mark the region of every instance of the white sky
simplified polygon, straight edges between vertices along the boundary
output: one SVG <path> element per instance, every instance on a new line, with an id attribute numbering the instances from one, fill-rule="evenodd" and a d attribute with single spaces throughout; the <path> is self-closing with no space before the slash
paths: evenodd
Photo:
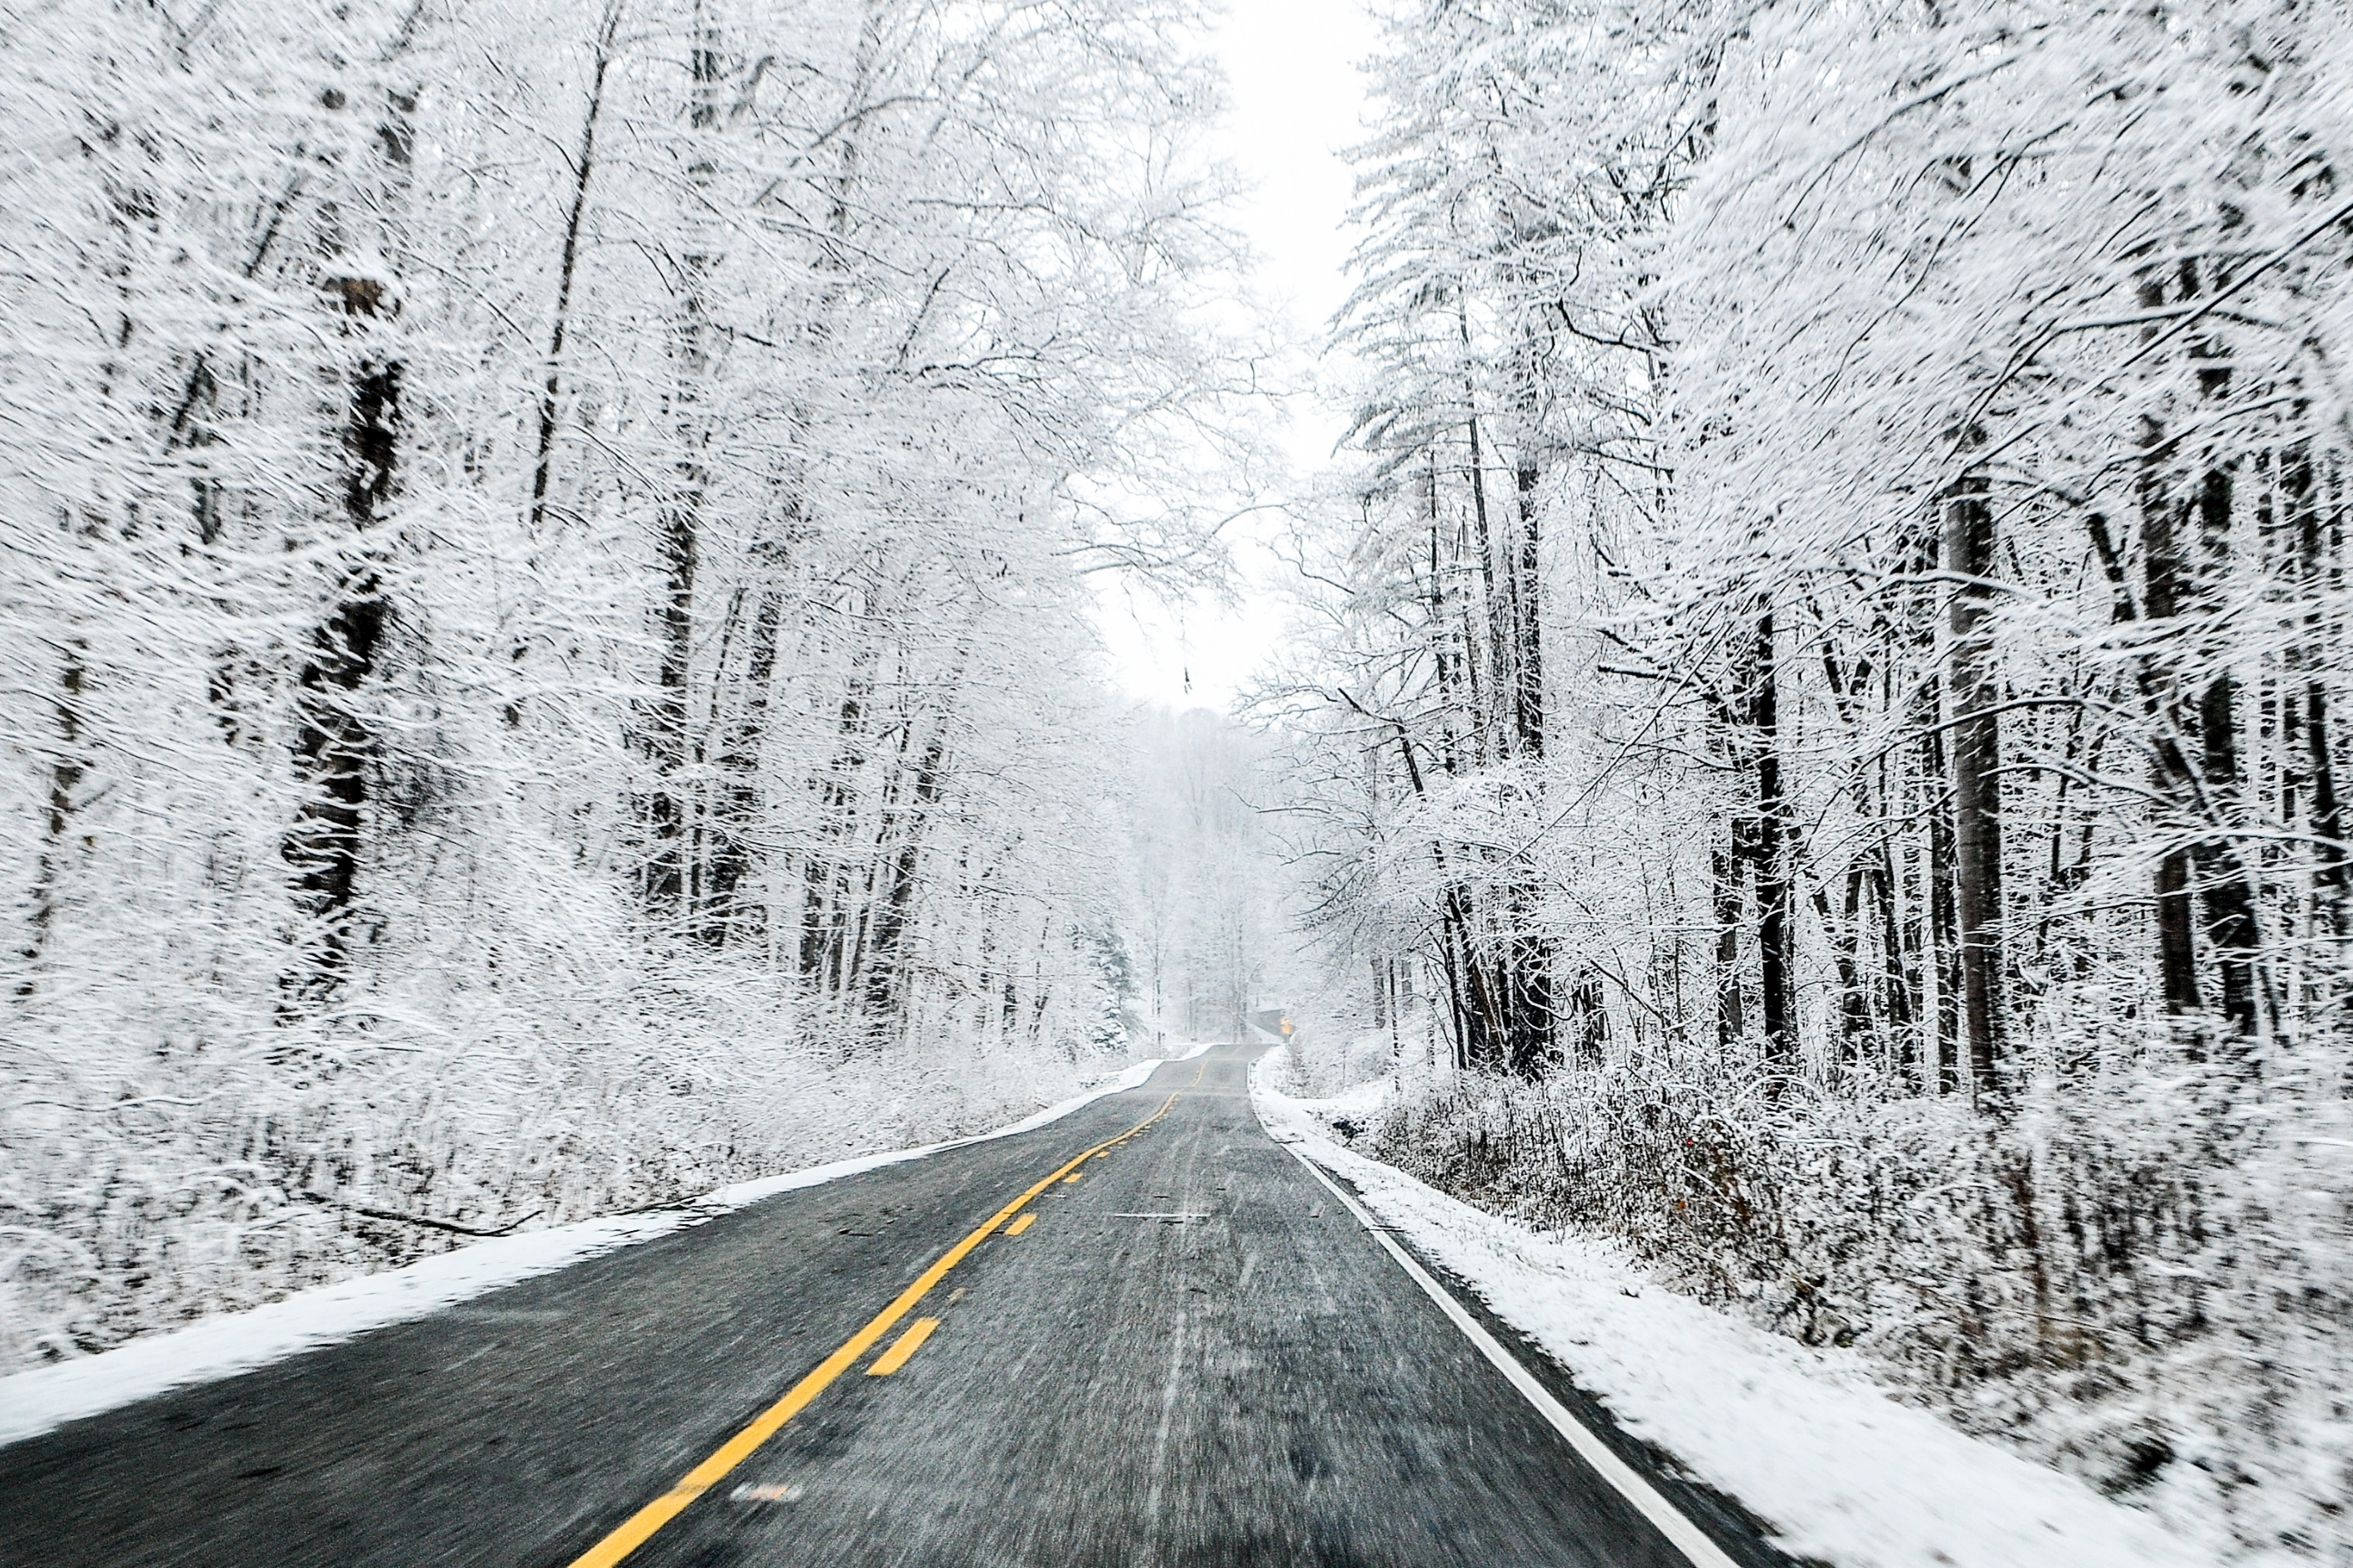
<path id="1" fill-rule="evenodd" d="M 1357 0 L 1229 0 L 1230 11 L 1216 39 L 1229 81 L 1231 110 L 1219 133 L 1217 150 L 1255 188 L 1233 215 L 1261 259 L 1255 285 L 1263 297 L 1283 305 L 1301 340 L 1313 343 L 1345 295 L 1343 264 L 1351 240 L 1342 226 L 1354 177 L 1339 151 L 1362 138 L 1363 79 L 1356 66 L 1374 48 L 1373 25 Z M 1258 514 L 1229 528 L 1250 581 L 1238 613 L 1201 604 L 1170 617 L 1143 596 L 1108 590 L 1101 620 L 1117 679 L 1133 696 L 1177 707 L 1227 707 L 1282 634 L 1282 607 L 1260 584 L 1272 564 L 1249 540 L 1279 525 L 1280 516 Z M 1342 429 L 1337 419 L 1301 400 L 1287 443 L 1302 480 L 1325 461 Z"/>

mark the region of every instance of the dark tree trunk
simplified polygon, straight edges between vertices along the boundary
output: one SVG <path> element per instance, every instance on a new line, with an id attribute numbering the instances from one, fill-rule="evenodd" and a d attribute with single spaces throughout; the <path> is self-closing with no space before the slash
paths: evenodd
<path id="1" fill-rule="evenodd" d="M 1467 421 L 1472 516 L 1481 584 L 1478 626 L 1472 623 L 1470 605 L 1465 605 L 1465 643 L 1471 653 L 1465 666 L 1474 674 L 1473 711 L 1477 754 L 1482 760 L 1510 756 L 1516 731 L 1509 711 L 1514 682 L 1509 666 L 1511 642 L 1508 607 L 1497 585 L 1496 557 L 1487 508 L 1482 439 L 1475 411 Z M 1486 702 L 1477 701 L 1476 671 L 1484 664 Z"/>
<path id="2" fill-rule="evenodd" d="M 759 784 L 759 770 L 785 603 L 782 592 L 773 587 L 761 591 L 750 626 L 749 649 L 740 677 L 741 710 L 722 726 L 722 742 L 713 762 L 723 779 L 711 809 L 704 921 L 712 943 L 723 942 L 728 932 L 744 930 L 750 912 L 742 902 L 743 889 L 759 866 L 754 840 L 760 830 L 765 795 Z"/>
<path id="3" fill-rule="evenodd" d="M 1603 1064 L 1609 1035 L 1609 1019 L 1600 979 L 1588 972 L 1568 992 L 1567 1010 L 1568 1028 L 1574 1058 L 1580 1067 L 1598 1068 Z"/>
<path id="4" fill-rule="evenodd" d="M 1551 942 L 1533 933 L 1535 918 L 1524 905 L 1515 905 L 1512 914 L 1518 926 L 1508 945 L 1509 1016 L 1508 1020 L 1510 1065 L 1514 1072 L 1531 1080 L 1540 1077 L 1556 1060 L 1559 1050 L 1555 1038 L 1552 968 L 1555 959 Z"/>
<path id="5" fill-rule="evenodd" d="M 16 994 L 28 997 L 36 990 L 36 971 L 53 936 L 66 873 L 73 818 L 80 805 L 79 798 L 85 774 L 80 704 L 85 684 L 87 647 L 81 637 L 68 639 L 55 708 L 58 748 L 49 765 L 42 838 L 30 903 L 30 930 L 23 955 L 26 970 Z"/>
<path id="6" fill-rule="evenodd" d="M 332 284 L 364 348 L 353 379 L 343 435 L 346 460 L 344 513 L 358 542 L 354 564 L 339 584 L 326 620 L 312 633 L 310 653 L 299 673 L 293 762 L 304 792 L 282 850 L 293 873 L 298 906 L 316 922 L 317 948 L 311 963 L 287 977 L 289 990 L 313 999 L 332 993 L 348 962 L 353 909 L 362 860 L 371 774 L 377 759 L 377 739 L 355 699 L 374 672 L 391 616 L 369 538 L 394 492 L 398 456 L 401 363 L 368 351 L 385 297 L 380 279 L 346 278 Z"/>
<path id="7" fill-rule="evenodd" d="M 1917 1084 L 1917 1063 L 1915 1047 L 1917 979 L 1907 961 L 1907 949 L 1896 897 L 1896 876 L 1890 843 L 1883 836 L 1873 846 L 1868 868 L 1868 886 L 1879 924 L 1885 1015 L 1892 1072 L 1906 1084 Z"/>
<path id="8" fill-rule="evenodd" d="M 1842 1063 L 1850 1068 L 1861 1064 L 1873 1030 L 1869 991 L 1858 959 L 1862 940 L 1862 904 L 1867 871 L 1860 863 L 1849 868 L 1841 906 L 1834 910 L 1828 884 L 1817 879 L 1812 882 L 1812 900 L 1831 948 L 1840 983 L 1840 1053 Z"/>
<path id="9" fill-rule="evenodd" d="M 1514 574 L 1519 747 L 1522 755 L 1535 760 L 1545 752 L 1543 670 L 1539 521 L 1535 492 L 1540 475 L 1533 461 L 1523 461 L 1516 473 L 1520 530 L 1518 570 Z"/>
<path id="10" fill-rule="evenodd" d="M 2252 891 L 2232 843 L 2218 831 L 2238 814 L 2242 781 L 2237 745 L 2235 683 L 2225 663 L 2206 683 L 2199 704 L 2199 728 L 2206 799 L 2211 813 L 2222 818 L 2192 849 L 2207 933 L 2221 975 L 2222 1014 L 2232 1033 L 2246 1038 L 2257 1032 L 2257 972 L 2259 937 Z M 2209 571 L 2219 579 L 2227 563 L 2233 485 L 2230 469 L 2216 466 L 2203 476 L 2199 493 L 2200 532 Z"/>
<path id="11" fill-rule="evenodd" d="M 807 854 L 800 965 L 804 977 L 824 989 L 839 990 L 846 929 L 842 898 L 847 874 L 844 866 L 858 790 L 857 776 L 864 765 L 868 674 L 862 663 L 852 670 L 839 715 L 839 745 L 818 798 L 821 811 L 818 844 Z"/>
<path id="12" fill-rule="evenodd" d="M 690 471 L 680 476 L 687 487 L 662 506 L 657 552 L 663 585 L 657 611 L 659 647 L 655 689 L 642 730 L 642 743 L 657 777 L 645 803 L 646 858 L 641 874 L 643 896 L 649 910 L 659 917 L 681 920 L 688 912 L 690 805 L 686 786 L 694 592 L 698 567 L 700 491 L 694 488 L 700 473 Z"/>
<path id="13" fill-rule="evenodd" d="M 1936 1094 L 1961 1092 L 1962 981 L 1960 973 L 1954 818 L 1944 731 L 1935 723 L 1937 681 L 1926 695 L 1923 777 L 1935 783 L 1933 795 L 1923 804 L 1927 818 L 1926 910 L 1924 964 L 1931 969 L 1936 980 L 1937 1005 L 1934 1020 Z"/>
<path id="14" fill-rule="evenodd" d="M 1747 858 L 1738 827 L 1727 827 L 1724 840 L 1711 851 L 1712 897 L 1716 935 L 1715 969 L 1717 1037 L 1720 1050 L 1727 1055 L 1745 1034 L 1744 982 L 1740 962 L 1740 930 L 1745 900 L 1741 869 Z"/>
<path id="15" fill-rule="evenodd" d="M 2162 624 L 2179 613 L 2181 595 L 2181 573 L 2175 503 L 2167 473 L 2171 446 L 2162 424 L 2152 416 L 2142 422 L 2137 487 L 2142 533 L 2143 577 L 2142 609 L 2147 620 Z M 2167 1012 L 2177 1016 L 2195 1013 L 2203 1005 L 2197 977 L 2189 853 L 2185 846 L 2166 849 L 2154 876 L 2155 921 L 2161 994 Z M 2157 310 L 2167 302 L 2163 272 L 2151 268 L 2143 277 L 2137 293 L 2143 310 Z M 2158 787 L 2168 797 L 2177 797 L 2184 784 L 2179 760 L 2168 757 L 2157 763 Z M 2150 689 L 2155 716 L 2162 722 L 2178 709 L 2178 695 L 2166 686 Z"/>
<path id="16" fill-rule="evenodd" d="M 1474 742 L 1481 760 L 1510 756 L 1518 730 L 1512 710 L 1517 682 L 1511 660 L 1514 638 L 1507 591 L 1499 595 L 1497 559 L 1487 503 L 1484 453 L 1475 383 L 1466 374 L 1463 389 L 1471 497 L 1481 584 L 1481 616 L 1484 626 L 1474 629 L 1466 610 L 1465 624 L 1468 665 L 1474 674 Z M 1461 345 L 1467 363 L 1472 353 L 1465 298 L 1458 290 L 1455 304 Z M 1488 703 L 1476 705 L 1476 668 L 1484 662 Z M 1506 584 L 1514 563 L 1504 562 Z"/>
<path id="17" fill-rule="evenodd" d="M 2349 864 L 2345 818 L 2336 785 L 2327 688 L 2322 675 L 2326 657 L 2320 597 L 2330 585 L 2325 521 L 2314 498 L 2315 479 L 2309 447 L 2299 447 L 2288 455 L 2283 471 L 2284 500 L 2299 559 L 2299 574 L 2311 609 L 2306 622 L 2313 640 L 2299 660 L 2309 673 L 2302 695 L 2302 725 L 2309 782 L 2308 823 L 2316 844 L 2315 880 L 2328 927 L 2341 935 L 2345 928 L 2345 895 Z"/>
<path id="18" fill-rule="evenodd" d="M 1524 460 L 1516 469 L 1515 542 L 1507 552 L 1508 622 L 1502 639 L 1506 647 L 1511 697 L 1502 720 L 1512 727 L 1509 751 L 1533 764 L 1544 756 L 1538 527 L 1535 491 L 1539 477 L 1533 462 Z M 1535 910 L 1535 889 L 1523 887 L 1515 895 L 1509 916 L 1513 930 L 1509 961 L 1513 982 L 1510 1023 L 1514 1069 L 1530 1079 L 1539 1076 L 1559 1055 L 1554 999 L 1556 945 L 1542 933 Z M 1597 984 L 1596 1003 L 1584 1016 L 1606 1022 L 1606 1015 L 1599 1010 Z M 1583 1042 L 1580 1047 L 1598 1055 L 1599 1039 Z"/>
<path id="19" fill-rule="evenodd" d="M 2202 1005 L 2195 959 L 2195 921 L 2191 900 L 2191 858 L 2187 847 L 2168 847 L 2158 864 L 2155 879 L 2155 919 L 2162 994 L 2167 1011 L 2177 1016 L 2196 1013 Z M 2143 602 L 2149 620 L 2161 625 L 2179 613 L 2181 571 L 2174 511 L 2160 471 L 2163 457 L 2152 450 L 2145 458 L 2141 500 L 2144 567 Z M 2157 766 L 2159 789 L 2169 798 L 2178 798 L 2186 782 L 2179 775 L 2184 764 L 2168 752 Z M 2159 688 L 2159 717 L 2175 710 L 2171 689 Z M 2160 441 L 2153 421 L 2144 437 L 2151 447 Z"/>
<path id="20" fill-rule="evenodd" d="M 2001 1094 L 1997 1067 L 2004 1052 L 2004 976 L 1999 700 L 2000 686 L 1989 646 L 1989 626 L 1996 559 L 1996 530 L 1985 477 L 1974 472 L 1964 476 L 1944 498 L 1944 551 L 1947 572 L 1955 581 L 1950 613 L 1949 682 L 1956 904 L 1961 976 L 1961 1026 L 1968 1091 L 1974 1102 L 1993 1105 Z"/>
<path id="21" fill-rule="evenodd" d="M 1504 1043 L 1494 1026 L 1495 1011 L 1478 949 L 1473 923 L 1460 888 L 1456 886 L 1443 845 L 1433 840 L 1430 850 L 1442 889 L 1439 935 L 1440 967 L 1447 983 L 1448 1016 L 1456 1068 L 1497 1070 L 1507 1064 Z M 1427 800 L 1427 787 L 1410 738 L 1402 724 L 1392 724 L 1409 786 L 1418 800 Z"/>
<path id="22" fill-rule="evenodd" d="M 656 688 L 641 725 L 641 743 L 655 777 L 642 806 L 646 847 L 640 876 L 644 904 L 654 917 L 692 929 L 699 900 L 694 790 L 690 783 L 690 722 L 694 615 L 702 517 L 710 481 L 708 468 L 709 421 L 704 407 L 710 369 L 706 289 L 714 257 L 691 248 L 681 257 L 670 411 L 676 451 L 670 484 L 659 506 L 656 551 L 662 585 L 656 613 L 658 645 Z M 700 187 L 716 174 L 715 150 L 709 144 L 719 130 L 718 93 L 722 72 L 718 43 L 698 7 L 698 28 L 690 57 L 691 88 L 689 121 L 699 148 L 689 178 Z"/>
<path id="23" fill-rule="evenodd" d="M 622 15 L 622 0 L 609 0 L 597 40 L 581 142 L 574 166 L 574 186 L 564 234 L 553 320 L 539 409 L 529 521 L 532 532 L 539 532 L 545 520 L 554 447 L 558 424 L 562 363 L 565 348 L 584 222 L 593 172 L 607 78 Z M 508 721 L 517 722 L 520 715 L 511 708 Z"/>
<path id="24" fill-rule="evenodd" d="M 864 961 L 865 1003 L 870 1016 L 878 1020 L 887 1016 L 901 997 L 904 938 L 912 919 L 923 837 L 931 816 L 942 797 L 942 779 L 949 717 L 944 712 L 916 767 L 905 818 L 899 829 L 900 842 L 889 866 L 887 885 L 877 915 L 874 937 Z"/>
<path id="25" fill-rule="evenodd" d="M 1799 1060 L 1794 1016 L 1794 942 L 1792 896 L 1787 846 L 1787 825 L 1778 743 L 1778 677 L 1774 617 L 1768 603 L 1758 620 L 1752 727 L 1756 736 L 1757 811 L 1755 876 L 1757 897 L 1762 1017 L 1767 1068 L 1778 1074 L 1794 1073 Z"/>

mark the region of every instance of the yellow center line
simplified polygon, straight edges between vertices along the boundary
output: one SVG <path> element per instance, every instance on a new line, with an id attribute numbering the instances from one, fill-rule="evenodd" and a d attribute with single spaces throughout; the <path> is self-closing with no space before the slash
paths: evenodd
<path id="1" fill-rule="evenodd" d="M 1009 1237 L 1017 1237 L 1026 1231 L 1036 1220 L 1038 1215 L 1033 1211 L 1022 1214 L 1014 1219 L 1006 1228 L 1004 1234 Z"/>
<path id="2" fill-rule="evenodd" d="M 570 1564 L 567 1568 L 613 1568 L 694 1500 L 739 1466 L 885 1336 L 954 1268 L 1033 1199 L 1095 1155 L 1139 1133 L 1166 1115 L 1180 1095 L 1172 1092 L 1158 1110 L 1125 1132 L 1085 1151 L 1038 1182 L 942 1256 L 875 1317 L 787 1392 L 686 1475 L 674 1487 L 641 1509 Z M 902 1343 L 910 1355 L 922 1340 L 913 1328 Z"/>

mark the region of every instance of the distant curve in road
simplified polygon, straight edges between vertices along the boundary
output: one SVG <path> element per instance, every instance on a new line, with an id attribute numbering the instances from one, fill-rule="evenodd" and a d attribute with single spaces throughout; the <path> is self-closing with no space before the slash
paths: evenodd
<path id="1" fill-rule="evenodd" d="M 702 1226 L 509 1288 L 444 1313 L 73 1424 L 0 1451 L 0 1563 L 26 1568 L 469 1564 L 517 1568 L 936 1565 L 1366 1564 L 1683 1568 L 1690 1559 L 1591 1466 L 1312 1174 L 1259 1127 L 1245 1089 L 1253 1047 L 1222 1047 L 1042 1128 L 781 1194 Z M 1736 1510 L 1657 1472 L 1645 1452 L 1597 1421 L 1607 1440 L 1742 1565 L 1782 1563 Z M 1530 1361 L 1546 1388 L 1595 1415 L 1553 1366 Z"/>

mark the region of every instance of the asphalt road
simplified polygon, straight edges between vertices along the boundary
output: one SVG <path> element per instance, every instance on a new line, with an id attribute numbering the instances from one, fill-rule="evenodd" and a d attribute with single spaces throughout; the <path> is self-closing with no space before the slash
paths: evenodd
<path id="1" fill-rule="evenodd" d="M 1325 1188 L 1259 1127 L 1244 1090 L 1250 1047 L 1221 1047 L 1045 1127 L 799 1191 L 342 1345 L 80 1422 L 0 1451 L 0 1564 L 37 1566 L 465 1564 L 571 1568 L 668 1493 L 682 1503 L 625 1557 L 629 1565 L 1334 1565 L 1546 1564 L 1681 1568 L 1688 1560 L 1587 1464 Z M 982 1238 L 866 1350 L 842 1353 L 908 1288 L 1027 1189 L 1165 1107 L 1160 1118 L 1028 1202 L 1029 1225 Z M 673 1489 L 762 1413 L 808 1392 L 830 1360 L 843 1370 L 707 1489 Z M 1664 1478 L 1659 1483 L 1736 1562 L 1778 1563 L 1736 1512 Z M 868 1373 L 919 1320 L 937 1324 L 887 1376 Z M 1547 1387 L 1581 1408 L 1559 1369 L 1536 1363 Z"/>

